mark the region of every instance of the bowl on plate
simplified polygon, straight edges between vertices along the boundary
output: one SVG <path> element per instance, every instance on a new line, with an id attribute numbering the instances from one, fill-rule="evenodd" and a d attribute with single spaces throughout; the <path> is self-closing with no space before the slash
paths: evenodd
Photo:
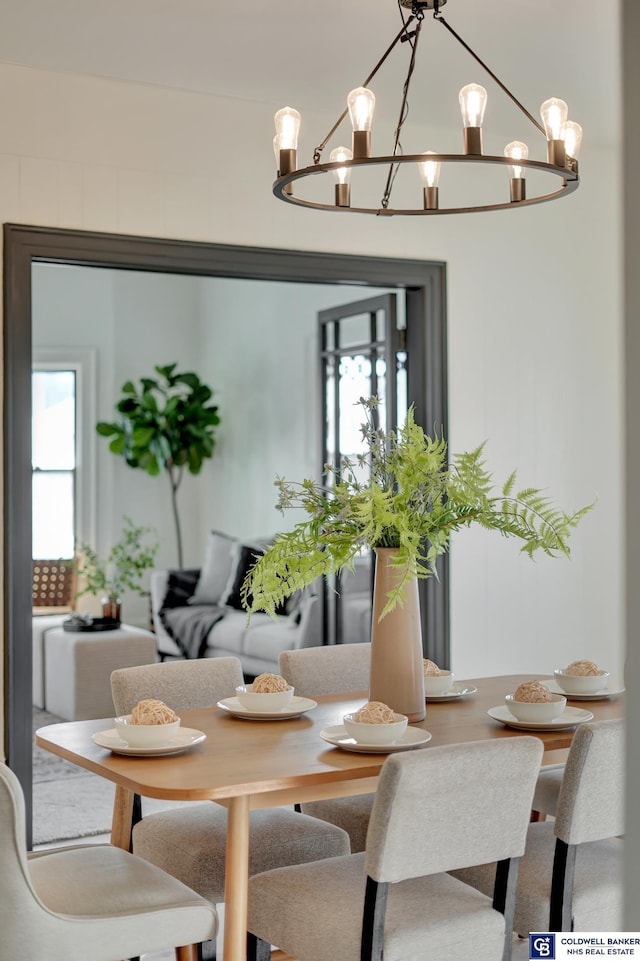
<path id="1" fill-rule="evenodd" d="M 115 727 L 119 737 L 127 743 L 131 748 L 154 748 L 167 745 L 179 733 L 180 725 L 180 719 L 169 723 L 152 725 L 148 724 L 144 725 L 131 723 L 131 714 L 114 718 Z"/>
<path id="2" fill-rule="evenodd" d="M 253 691 L 252 684 L 244 684 L 236 687 L 235 692 L 240 704 L 246 709 L 251 711 L 262 712 L 278 711 L 291 705 L 294 694 L 294 689 L 291 685 L 284 691 L 261 693 L 257 693 Z"/>
<path id="3" fill-rule="evenodd" d="M 352 713 L 344 715 L 343 723 L 348 735 L 361 744 L 373 746 L 381 746 L 393 743 L 401 737 L 407 727 L 408 721 L 407 716 L 394 712 L 394 722 L 386 723 L 369 723 L 356 721 Z"/>
<path id="4" fill-rule="evenodd" d="M 607 688 L 609 680 L 609 672 L 602 671 L 595 675 L 574 675 L 565 673 L 561 668 L 554 670 L 554 678 L 559 687 L 568 694 L 592 694 Z"/>
<path id="5" fill-rule="evenodd" d="M 441 670 L 439 674 L 435 675 L 429 675 L 425 674 L 424 679 L 424 687 L 426 697 L 443 695 L 450 691 L 454 683 L 455 677 L 452 671 Z"/>
<path id="6" fill-rule="evenodd" d="M 516 701 L 513 695 L 507 695 L 504 700 L 508 710 L 518 721 L 529 723 L 546 723 L 555 720 L 565 711 L 567 699 L 564 695 L 556 694 L 551 694 L 551 701 Z"/>

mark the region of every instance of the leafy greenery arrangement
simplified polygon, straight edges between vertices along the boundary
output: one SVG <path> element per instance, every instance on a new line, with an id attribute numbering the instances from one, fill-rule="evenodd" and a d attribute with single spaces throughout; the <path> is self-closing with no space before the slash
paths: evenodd
<path id="1" fill-rule="evenodd" d="M 77 564 L 77 573 L 83 580 L 84 586 L 75 596 L 80 597 L 87 593 L 96 594 L 105 594 L 115 598 L 120 598 L 124 591 L 129 590 L 143 597 L 146 592 L 142 587 L 141 582 L 145 571 L 153 566 L 159 545 L 157 541 L 146 545 L 142 541 L 146 535 L 153 533 L 153 529 L 134 525 L 131 519 L 125 516 L 122 537 L 110 550 L 106 558 L 101 559 L 93 549 L 86 545 L 80 545 L 80 558 Z"/>
<path id="2" fill-rule="evenodd" d="M 378 398 L 359 399 L 367 420 L 361 425 L 365 451 L 354 459 L 344 459 L 339 472 L 326 465 L 327 487 L 305 478 L 300 484 L 277 478 L 279 511 L 300 507 L 307 516 L 290 531 L 278 534 L 272 546 L 259 558 L 243 584 L 242 601 L 249 612 L 264 610 L 270 613 L 292 593 L 307 586 L 319 576 L 353 568 L 357 554 L 364 548 L 398 548 L 394 563 L 400 573 L 381 616 L 405 601 L 405 586 L 411 578 L 426 578 L 435 574 L 436 558 L 448 550 L 451 532 L 476 524 L 522 541 L 521 550 L 531 557 L 537 550 L 551 556 L 569 555 L 568 537 L 592 504 L 570 514 L 558 510 L 541 490 L 533 487 L 516 490 L 516 472 L 512 473 L 497 491 L 483 460 L 484 444 L 470 452 L 454 456 L 452 464 L 447 463 L 447 444 L 442 438 L 429 438 L 415 421 L 413 407 L 409 410 L 404 426 L 396 432 L 385 433 L 374 425 Z"/>
<path id="3" fill-rule="evenodd" d="M 220 422 L 217 406 L 209 403 L 214 392 L 193 372 L 175 373 L 176 363 L 165 366 L 154 366 L 159 379 L 142 378 L 138 389 L 131 380 L 122 386 L 123 397 L 115 404 L 121 420 L 114 422 L 100 422 L 95 426 L 99 435 L 113 438 L 108 447 L 112 453 L 122 456 L 130 467 L 143 469 L 151 476 L 156 476 L 165 470 L 169 479 L 178 554 L 178 567 L 183 568 L 182 536 L 177 501 L 177 494 L 186 468 L 192 476 L 199 473 L 205 460 L 212 457 L 215 445 L 215 428 Z"/>

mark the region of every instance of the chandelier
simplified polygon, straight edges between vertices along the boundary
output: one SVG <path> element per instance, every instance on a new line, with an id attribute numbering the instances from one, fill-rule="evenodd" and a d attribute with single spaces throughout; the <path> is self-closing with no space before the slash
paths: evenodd
<path id="1" fill-rule="evenodd" d="M 313 153 L 313 163 L 298 169 L 297 153 L 301 116 L 297 110 L 287 106 L 276 112 L 274 146 L 277 170 L 272 192 L 279 200 L 313 209 L 372 214 L 380 216 L 445 214 L 514 208 L 550 201 L 573 192 L 579 186 L 578 157 L 582 134 L 580 125 L 567 119 L 568 109 L 565 102 L 556 98 L 547 99 L 540 108 L 541 125 L 445 20 L 440 10 L 448 0 L 397 0 L 402 20 L 402 28 L 363 83 L 348 94 L 346 108 Z M 488 92 L 477 83 L 466 84 L 459 93 L 463 130 L 463 152 L 459 154 L 434 152 L 404 154 L 400 139 L 409 104 L 409 90 L 425 15 L 431 9 L 434 21 L 442 25 L 500 87 L 545 139 L 546 159 L 530 159 L 528 145 L 517 139 L 508 144 L 500 156 L 483 154 L 482 128 Z M 376 97 L 368 85 L 398 44 L 407 44 L 410 51 L 409 64 L 403 87 L 399 116 L 390 153 L 383 155 L 372 155 L 372 122 Z M 439 185 L 441 170 L 452 171 L 456 165 L 459 174 L 464 165 L 475 165 L 474 192 L 479 167 L 501 169 L 500 194 L 492 194 L 461 203 L 447 192 L 447 178 Z M 351 202 L 351 175 L 353 170 L 365 180 L 364 168 L 387 167 L 383 189 L 378 185 L 375 203 L 354 206 Z M 353 127 L 351 148 L 340 145 L 330 151 L 328 163 L 322 161 L 322 153 L 348 113 Z M 414 176 L 415 190 L 410 183 L 404 186 L 404 202 L 392 207 L 391 197 L 397 174 L 402 167 L 417 171 L 420 177 Z M 304 196 L 296 193 L 301 181 L 331 173 L 335 180 L 332 204 L 323 178 Z M 527 183 L 527 174 L 535 181 L 534 190 Z M 420 178 L 423 184 L 422 199 L 419 191 Z"/>

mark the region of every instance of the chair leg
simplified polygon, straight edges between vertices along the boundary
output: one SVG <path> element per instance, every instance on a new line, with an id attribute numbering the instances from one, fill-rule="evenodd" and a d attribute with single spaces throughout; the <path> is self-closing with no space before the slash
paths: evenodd
<path id="1" fill-rule="evenodd" d="M 556 839 L 552 877 L 550 902 L 549 931 L 558 932 L 573 930 L 572 915 L 572 903 L 577 845 L 569 845 L 559 839 Z"/>
<path id="2" fill-rule="evenodd" d="M 250 932 L 247 932 L 247 961 L 270 961 L 271 951 L 271 947 L 270 943 L 259 938 Z"/>
<path id="3" fill-rule="evenodd" d="M 377 882 L 367 876 L 365 892 L 361 944 L 361 961 L 381 961 L 382 955 L 384 926 L 389 886 L 388 882 Z"/>
<path id="4" fill-rule="evenodd" d="M 504 943 L 502 961 L 511 961 L 513 933 L 513 925 L 515 909 L 517 885 L 520 862 L 519 858 L 503 859 L 497 863 L 494 887 L 493 908 L 501 912 L 505 918 L 505 939 Z"/>
<path id="5" fill-rule="evenodd" d="M 131 830 L 129 840 L 129 852 L 133 853 L 132 831 L 134 826 L 142 820 L 142 811 L 141 796 L 134 792 L 133 799 L 133 803 L 131 819 Z"/>
<path id="6" fill-rule="evenodd" d="M 199 945 L 194 944 L 190 945 L 175 947 L 175 961 L 197 961 Z"/>

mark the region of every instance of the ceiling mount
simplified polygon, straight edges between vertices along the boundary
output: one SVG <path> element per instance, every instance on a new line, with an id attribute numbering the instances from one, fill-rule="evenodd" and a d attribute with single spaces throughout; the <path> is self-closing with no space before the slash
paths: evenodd
<path id="1" fill-rule="evenodd" d="M 581 126 L 567 119 L 568 107 L 561 99 L 549 98 L 540 107 L 542 124 L 522 105 L 505 85 L 445 20 L 440 11 L 447 0 L 396 0 L 402 21 L 401 29 L 362 84 L 349 93 L 346 108 L 313 153 L 313 164 L 298 169 L 297 155 L 300 114 L 291 107 L 282 108 L 275 114 L 276 132 L 274 148 L 278 170 L 272 190 L 278 199 L 306 208 L 381 215 L 430 215 L 516 208 L 549 201 L 572 193 L 580 185 L 577 160 L 582 134 Z M 545 139 L 546 159 L 530 159 L 528 146 L 517 139 L 506 145 L 502 155 L 488 155 L 483 152 L 482 127 L 487 98 L 487 91 L 477 83 L 466 84 L 458 93 L 463 125 L 463 153 L 432 151 L 405 153 L 399 139 L 408 113 L 409 91 L 426 10 L 433 10 L 433 21 L 442 25 L 492 79 Z M 372 155 L 372 124 L 375 96 L 369 85 L 391 53 L 401 45 L 410 53 L 393 143 L 383 155 Z M 450 174 L 454 169 L 469 172 L 473 164 L 476 172 L 505 167 L 509 174 L 500 197 L 479 195 L 476 200 L 468 201 L 469 190 L 479 191 L 474 175 L 471 187 L 463 191 L 464 203 L 453 197 Z M 363 199 L 357 206 L 351 203 L 351 173 L 380 165 L 389 167 L 380 199 L 372 203 L 364 194 L 364 187 L 353 185 Z M 418 172 L 423 182 L 422 199 L 411 200 L 412 187 L 405 188 L 403 201 L 396 206 L 391 206 L 391 196 L 399 170 L 411 167 Z M 336 181 L 332 201 L 317 190 L 306 197 L 295 193 L 300 181 L 326 173 L 332 173 Z M 328 163 L 322 161 L 322 153 L 348 113 L 352 124 L 351 148 L 338 145 L 331 150 Z M 535 177 L 534 190 L 527 192 L 527 172 Z M 439 178 L 443 166 L 447 171 L 440 196 Z M 410 15 L 404 15 L 402 8 L 410 10 Z"/>
<path id="2" fill-rule="evenodd" d="M 435 10 L 435 11 L 447 4 L 447 0 L 399 0 L 400 6 L 414 11 L 418 9 L 425 10 Z"/>

